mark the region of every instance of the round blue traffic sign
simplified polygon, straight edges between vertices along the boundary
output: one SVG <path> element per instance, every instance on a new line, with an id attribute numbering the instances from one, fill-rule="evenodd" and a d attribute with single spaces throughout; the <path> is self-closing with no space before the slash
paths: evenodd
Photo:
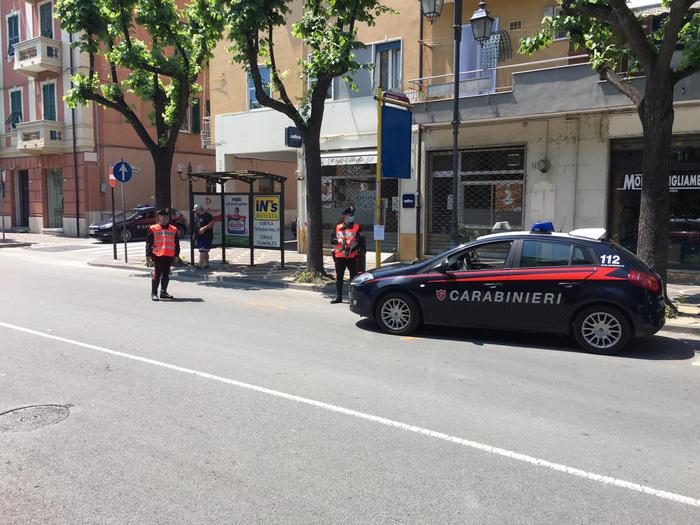
<path id="1" fill-rule="evenodd" d="M 121 161 L 114 165 L 113 170 L 113 174 L 116 179 L 121 182 L 125 183 L 129 181 L 133 175 L 133 171 L 131 166 L 127 162 Z"/>

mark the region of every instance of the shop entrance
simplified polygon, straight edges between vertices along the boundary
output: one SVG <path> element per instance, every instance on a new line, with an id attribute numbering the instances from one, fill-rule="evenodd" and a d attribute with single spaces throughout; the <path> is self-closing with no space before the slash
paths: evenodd
<path id="1" fill-rule="evenodd" d="M 376 164 L 322 166 L 322 209 L 324 246 L 328 245 L 328 240 L 336 225 L 341 218 L 343 210 L 350 206 L 355 206 L 355 220 L 362 228 L 368 247 L 374 246 L 374 230 L 376 203 Z M 385 230 L 385 238 L 382 242 L 382 251 L 396 252 L 398 248 L 398 222 L 399 212 L 398 179 L 382 179 L 382 199 Z"/>
<path id="2" fill-rule="evenodd" d="M 494 148 L 462 151 L 459 156 L 460 164 L 460 180 L 458 200 L 458 218 L 460 241 L 464 242 L 491 232 L 496 223 L 506 223 L 513 230 L 523 229 L 525 166 L 525 147 L 502 147 Z M 429 158 L 428 218 L 427 251 L 432 254 L 439 253 L 449 248 L 452 211 L 452 152 L 432 152 Z"/>
<path id="3" fill-rule="evenodd" d="M 673 269 L 700 270 L 700 139 L 678 139 L 674 141 L 671 164 L 671 175 L 669 180 L 670 202 L 670 212 L 668 266 Z M 613 142 L 611 156 L 611 167 L 609 231 L 614 240 L 634 252 L 637 247 L 638 225 L 643 178 L 641 174 L 642 162 L 642 142 Z"/>
<path id="4" fill-rule="evenodd" d="M 64 204 L 64 198 L 63 177 L 61 169 L 51 169 L 46 171 L 47 189 L 46 193 L 48 216 L 48 228 L 63 228 Z"/>

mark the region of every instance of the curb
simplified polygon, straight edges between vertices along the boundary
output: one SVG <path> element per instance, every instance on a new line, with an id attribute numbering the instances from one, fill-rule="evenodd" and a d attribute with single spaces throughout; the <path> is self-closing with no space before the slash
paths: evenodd
<path id="1" fill-rule="evenodd" d="M 0 249 L 5 248 L 9 248 L 28 247 L 30 246 L 34 243 L 27 242 L 5 243 L 1 243 L 0 241 Z"/>
<path id="2" fill-rule="evenodd" d="M 684 324 L 679 324 L 671 323 L 667 322 L 661 330 L 664 331 L 695 336 L 700 338 L 700 327 L 693 326 Z"/>
<path id="3" fill-rule="evenodd" d="M 174 278 L 191 282 L 201 282 L 220 283 L 233 286 L 243 286 L 250 285 L 281 289 L 291 289 L 321 293 L 335 290 L 331 290 L 333 283 L 331 282 L 325 285 L 308 284 L 283 281 L 272 281 L 235 277 L 205 275 L 201 278 L 187 275 L 186 270 L 176 268 L 171 274 L 171 279 Z M 151 273 L 150 269 L 146 267 L 127 264 L 117 264 L 88 261 L 86 265 L 94 267 L 117 269 L 135 271 L 143 273 Z"/>

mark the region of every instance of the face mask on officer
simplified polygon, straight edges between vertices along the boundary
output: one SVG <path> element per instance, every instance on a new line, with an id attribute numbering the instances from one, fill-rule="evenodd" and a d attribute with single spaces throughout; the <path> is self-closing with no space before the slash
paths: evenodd
<path id="1" fill-rule="evenodd" d="M 347 215 L 346 218 L 346 223 L 349 224 L 353 224 L 354 222 L 354 216 L 352 215 Z"/>

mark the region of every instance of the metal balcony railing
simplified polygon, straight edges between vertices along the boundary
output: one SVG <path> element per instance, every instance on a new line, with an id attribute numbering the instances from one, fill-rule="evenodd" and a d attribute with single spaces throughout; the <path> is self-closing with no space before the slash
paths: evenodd
<path id="1" fill-rule="evenodd" d="M 512 91 L 514 74 L 569 66 L 584 63 L 588 60 L 588 55 L 583 55 L 568 56 L 551 59 L 527 62 L 460 72 L 459 76 L 460 98 Z M 454 98 L 454 73 L 409 80 L 410 89 L 406 93 L 412 103 L 449 99 Z"/>

